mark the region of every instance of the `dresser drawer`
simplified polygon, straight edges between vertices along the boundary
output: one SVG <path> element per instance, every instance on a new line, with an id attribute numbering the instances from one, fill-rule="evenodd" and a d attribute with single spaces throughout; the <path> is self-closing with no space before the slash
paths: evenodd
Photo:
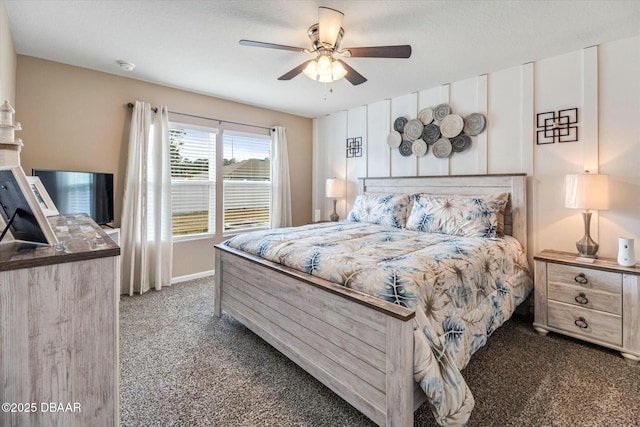
<path id="1" fill-rule="evenodd" d="M 548 264 L 547 279 L 549 284 L 553 283 L 564 284 L 581 287 L 587 289 L 603 291 L 615 294 L 621 295 L 622 291 L 622 274 L 611 272 L 591 269 L 584 267 L 566 265 L 550 263 Z"/>
<path id="2" fill-rule="evenodd" d="M 561 283 L 557 281 L 550 281 L 548 284 L 548 299 L 558 301 L 584 308 L 593 309 L 602 311 L 617 315 L 622 315 L 622 294 L 609 292 L 596 289 L 592 289 Z"/>
<path id="3" fill-rule="evenodd" d="M 571 305 L 560 302 L 548 300 L 548 325 L 583 337 L 604 342 L 618 346 L 622 346 L 622 320 L 621 316 Z"/>

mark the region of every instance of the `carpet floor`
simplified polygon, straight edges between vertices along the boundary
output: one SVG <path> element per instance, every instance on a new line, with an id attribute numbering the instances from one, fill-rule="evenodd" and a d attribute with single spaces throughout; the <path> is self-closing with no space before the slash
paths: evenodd
<path id="1" fill-rule="evenodd" d="M 122 297 L 120 302 L 121 426 L 373 426 L 372 422 L 233 318 L 226 315 L 219 319 L 213 317 L 213 278 L 205 278 L 174 285 L 159 292 L 151 291 L 141 296 Z M 486 346 L 479 350 L 462 373 L 474 395 L 476 404 L 468 426 L 640 426 L 640 365 L 631 366 L 616 352 L 555 334 L 542 337 L 536 334 L 531 325 L 532 319 L 515 316 L 493 334 Z M 415 414 L 415 426 L 431 426 L 436 423 L 425 403 Z"/>

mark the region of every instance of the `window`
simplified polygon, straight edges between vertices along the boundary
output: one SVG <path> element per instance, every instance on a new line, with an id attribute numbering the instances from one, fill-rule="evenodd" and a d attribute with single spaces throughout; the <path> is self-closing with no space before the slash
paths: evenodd
<path id="1" fill-rule="evenodd" d="M 271 196 L 270 155 L 270 136 L 229 131 L 176 123 L 170 123 L 171 180 L 172 190 L 172 216 L 173 236 L 179 238 L 231 234 L 252 230 L 270 228 Z M 216 173 L 216 158 L 224 166 Z M 220 209 L 219 214 L 222 218 L 216 219 L 216 206 Z M 218 180 L 218 193 L 216 193 L 216 176 Z"/>
<path id="2" fill-rule="evenodd" d="M 173 236 L 195 235 L 204 233 L 211 234 L 215 232 L 215 204 L 216 200 L 215 169 L 216 129 L 187 126 L 171 123 L 170 128 L 171 183 L 172 191 L 172 216 Z"/>
<path id="3" fill-rule="evenodd" d="M 270 138 L 266 136 L 225 131 L 223 135 L 223 154 L 224 228 L 224 232 L 228 234 L 243 231 L 270 228 L 271 189 L 270 156 Z"/>

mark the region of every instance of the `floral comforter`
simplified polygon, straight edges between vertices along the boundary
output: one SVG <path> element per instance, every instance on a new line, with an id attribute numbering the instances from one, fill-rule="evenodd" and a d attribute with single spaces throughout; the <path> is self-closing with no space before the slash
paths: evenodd
<path id="1" fill-rule="evenodd" d="M 414 377 L 426 394 L 440 425 L 462 425 L 467 422 L 474 405 L 474 399 L 460 372 L 467 364 L 472 354 L 485 344 L 489 335 L 510 317 L 514 310 L 532 291 L 532 282 L 523 248 L 517 240 L 509 236 L 497 238 L 465 237 L 411 231 L 394 227 L 351 222 L 315 224 L 299 227 L 252 232 L 234 237 L 224 243 L 229 246 L 415 310 L 414 331 Z"/>

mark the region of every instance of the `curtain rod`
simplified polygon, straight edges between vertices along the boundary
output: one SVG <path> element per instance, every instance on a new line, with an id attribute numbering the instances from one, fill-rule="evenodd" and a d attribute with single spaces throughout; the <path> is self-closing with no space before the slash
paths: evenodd
<path id="1" fill-rule="evenodd" d="M 220 123 L 227 123 L 239 125 L 244 126 L 264 129 L 271 130 L 275 130 L 275 128 L 261 126 L 244 123 L 225 120 L 196 115 L 172 111 L 168 111 L 169 113 L 179 115 L 195 118 L 213 121 L 216 121 Z M 129 102 L 127 105 L 128 108 L 133 108 L 134 104 Z M 152 108 L 153 111 L 157 113 L 158 108 Z"/>

